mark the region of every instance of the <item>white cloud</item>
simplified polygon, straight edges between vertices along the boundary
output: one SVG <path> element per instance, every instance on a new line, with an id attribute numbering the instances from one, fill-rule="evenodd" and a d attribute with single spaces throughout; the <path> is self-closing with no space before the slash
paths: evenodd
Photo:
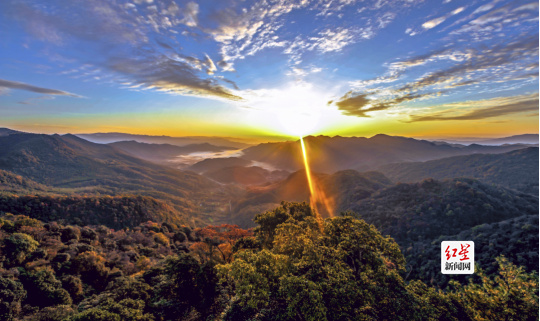
<path id="1" fill-rule="evenodd" d="M 422 24 L 422 27 L 427 30 L 430 29 L 431 29 L 437 26 L 446 20 L 446 17 L 439 17 L 426 22 Z"/>
<path id="2" fill-rule="evenodd" d="M 455 9 L 449 13 L 441 17 L 436 18 L 428 21 L 422 24 L 422 27 L 427 30 L 431 29 L 437 26 L 442 23 L 451 16 L 454 15 L 458 14 L 465 10 L 465 7 L 460 7 Z"/>
<path id="3" fill-rule="evenodd" d="M 340 51 L 344 47 L 348 45 L 352 42 L 354 38 L 352 34 L 348 29 L 334 30 L 328 29 L 319 33 L 319 37 L 314 37 L 310 38 L 312 44 L 310 48 L 312 50 L 317 50 L 324 53 L 329 52 L 333 52 Z"/>
<path id="4" fill-rule="evenodd" d="M 197 16 L 199 12 L 199 6 L 197 3 L 193 2 L 188 2 L 185 8 L 182 13 L 183 13 L 183 18 L 180 22 L 190 27 L 194 27 L 197 26 L 198 22 L 198 18 Z M 176 4 L 172 5 L 172 3 L 169 10 L 175 10 L 174 7 Z"/>

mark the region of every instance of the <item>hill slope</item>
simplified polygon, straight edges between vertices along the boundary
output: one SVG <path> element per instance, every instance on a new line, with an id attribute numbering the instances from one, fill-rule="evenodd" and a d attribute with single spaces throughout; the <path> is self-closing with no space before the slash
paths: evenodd
<path id="1" fill-rule="evenodd" d="M 127 154 L 111 146 L 92 143 L 72 135 L 63 135 L 15 134 L 0 138 L 0 168 L 33 180 L 41 184 L 65 188 L 93 187 L 101 193 L 120 195 L 132 193 L 154 197 L 172 202 L 177 210 L 187 215 L 197 214 L 199 219 L 207 220 L 219 214 L 221 203 L 225 204 L 228 200 L 228 192 L 217 184 L 204 177 L 191 172 L 184 172 L 145 161 Z"/>
<path id="2" fill-rule="evenodd" d="M 440 263 L 438 259 L 440 255 L 442 241 L 458 241 L 469 240 L 475 243 L 475 263 L 489 275 L 495 275 L 497 268 L 494 258 L 502 254 L 516 265 L 521 266 L 528 272 L 539 270 L 538 259 L 539 245 L 539 223 L 538 216 L 532 215 L 522 216 L 492 223 L 481 224 L 452 235 L 444 235 L 430 242 L 416 242 L 411 246 L 403 250 L 410 271 L 409 279 L 421 279 L 430 284 L 434 284 L 440 287 L 445 287 L 450 279 L 454 279 L 462 281 L 468 276 L 447 275 L 440 273 Z"/>
<path id="3" fill-rule="evenodd" d="M 375 193 L 369 198 L 362 201 L 357 205 L 351 207 L 361 218 L 374 225 L 384 233 L 389 234 L 402 246 L 420 240 L 431 240 L 443 235 L 452 235 L 477 225 L 496 222 L 525 215 L 538 215 L 538 197 L 497 186 L 490 186 L 473 179 L 460 178 L 442 181 L 427 179 L 419 183 L 405 184 L 398 184 Z"/>
<path id="4" fill-rule="evenodd" d="M 442 179 L 460 177 L 469 177 L 474 178 L 486 183 L 495 184 L 499 184 L 504 186 L 533 194 L 538 194 L 539 169 L 539 152 L 537 147 L 531 147 L 500 154 L 479 154 L 453 157 L 423 162 L 390 164 L 379 167 L 378 170 L 395 182 L 416 182 L 426 178 Z"/>
<path id="5" fill-rule="evenodd" d="M 284 180 L 268 185 L 249 188 L 245 196 L 232 204 L 234 216 L 230 218 L 232 223 L 251 228 L 254 224 L 252 220 L 255 214 L 274 208 L 279 205 L 281 201 L 296 202 L 309 201 L 309 189 L 305 171 L 299 171 L 290 175 Z M 333 215 L 349 209 L 352 205 L 369 196 L 376 191 L 391 185 L 391 181 L 380 173 L 374 172 L 360 173 L 352 169 L 335 173 L 331 175 L 313 173 L 313 181 L 317 189 L 327 200 Z M 319 209 L 324 216 L 329 213 L 322 213 L 326 210 L 321 205 Z"/>
<path id="6" fill-rule="evenodd" d="M 524 265 L 529 271 L 538 269 L 538 197 L 497 186 L 489 186 L 476 180 L 463 178 L 442 181 L 427 179 L 419 183 L 407 184 L 399 184 L 376 192 L 351 208 L 359 217 L 372 224 L 384 234 L 390 235 L 400 246 L 405 256 L 410 278 L 421 278 L 425 283 L 432 283 L 444 288 L 450 279 L 458 279 L 462 281 L 469 276 L 448 276 L 440 274 L 440 242 L 444 240 L 471 240 L 475 242 L 475 260 L 490 274 L 496 265 L 495 258 L 502 253 L 515 264 Z"/>
<path id="7" fill-rule="evenodd" d="M 198 173 L 202 173 L 219 170 L 224 168 L 237 166 L 241 166 L 243 167 L 251 165 L 253 163 L 250 161 L 242 158 L 236 157 L 229 157 L 225 158 L 213 158 L 205 159 L 192 165 L 187 169 Z"/>
<path id="8" fill-rule="evenodd" d="M 228 184 L 253 185 L 258 185 L 279 180 L 286 178 L 289 173 L 284 171 L 270 171 L 257 166 L 252 166 L 248 167 L 242 166 L 234 166 L 230 167 L 220 168 L 206 172 L 203 175 L 221 183 Z"/>
<path id="9" fill-rule="evenodd" d="M 234 138 L 217 137 L 195 136 L 180 137 L 162 136 L 140 135 L 121 133 L 94 133 L 92 134 L 77 134 L 76 136 L 92 142 L 105 144 L 122 141 L 131 141 L 131 140 L 143 143 L 164 144 L 169 144 L 179 146 L 184 146 L 192 144 L 198 144 L 207 143 L 220 146 L 229 146 L 237 148 L 245 148 L 251 146 L 251 143 L 243 142 L 242 139 Z"/>

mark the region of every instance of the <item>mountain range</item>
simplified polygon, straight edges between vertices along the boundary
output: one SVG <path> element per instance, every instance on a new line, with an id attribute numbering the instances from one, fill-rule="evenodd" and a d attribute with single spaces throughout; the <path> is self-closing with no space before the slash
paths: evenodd
<path id="1" fill-rule="evenodd" d="M 317 172 L 332 173 L 340 170 L 351 169 L 362 171 L 373 170 L 385 164 L 404 162 L 427 161 L 452 156 L 482 153 L 491 154 L 502 153 L 526 147 L 522 145 L 486 146 L 474 144 L 467 146 L 456 146 L 448 144 L 439 144 L 428 141 L 396 136 L 391 136 L 380 134 L 370 138 L 356 137 L 345 137 L 309 136 L 304 139 L 311 168 Z M 294 142 L 284 142 L 260 144 L 243 150 L 243 158 L 266 163 L 277 168 L 293 171 L 303 168 L 303 158 L 299 141 Z"/>
<path id="2" fill-rule="evenodd" d="M 192 144 L 201 144 L 206 143 L 221 146 L 228 146 L 236 148 L 245 148 L 253 145 L 251 140 L 236 138 L 213 137 L 199 136 L 192 136 L 180 137 L 162 136 L 140 135 L 121 133 L 93 133 L 91 134 L 77 134 L 76 136 L 92 142 L 104 144 L 125 141 L 134 141 L 142 143 L 163 144 L 169 144 L 179 146 L 184 146 Z"/>
<path id="3" fill-rule="evenodd" d="M 231 222 L 250 227 L 253 214 L 274 207 L 282 201 L 305 201 L 309 199 L 309 191 L 298 142 L 268 143 L 246 148 L 240 157 L 206 159 L 191 166 L 187 172 L 156 164 L 160 158 L 203 150 L 210 152 L 222 151 L 230 148 L 206 143 L 181 147 L 169 144 L 154 144 L 131 141 L 102 144 L 93 143 L 72 135 L 51 135 L 29 134 L 6 130 L 0 139 L 0 178 L 7 182 L 1 189 L 7 190 L 18 181 L 26 186 L 22 189 L 63 193 L 60 189 L 112 195 L 133 194 L 157 198 L 173 204 L 176 210 L 205 222 Z M 369 197 L 376 191 L 390 187 L 396 182 L 413 183 L 428 178 L 440 180 L 461 177 L 475 178 L 483 182 L 534 194 L 538 189 L 538 148 L 526 148 L 522 145 L 492 146 L 456 146 L 387 135 L 377 135 L 372 138 L 311 136 L 305 138 L 309 161 L 314 173 L 314 180 L 331 204 L 334 213 L 354 208 L 362 200 Z M 266 164 L 268 169 L 253 165 L 257 163 Z M 380 172 L 360 172 L 367 168 Z M 442 157 L 456 154 L 461 156 Z"/>
<path id="4" fill-rule="evenodd" d="M 453 144 L 458 144 L 467 145 L 471 144 L 490 145 L 516 144 L 539 145 L 539 134 L 524 134 L 522 135 L 517 135 L 506 137 L 496 138 L 492 139 L 470 138 L 466 140 L 452 139 L 443 139 L 442 141 Z"/>
<path id="5" fill-rule="evenodd" d="M 254 215 L 276 208 L 283 201 L 309 201 L 310 192 L 298 142 L 268 143 L 246 148 L 239 157 L 207 159 L 192 165 L 186 172 L 156 163 L 161 156 L 170 157 L 178 153 L 189 153 L 202 149 L 211 153 L 228 148 L 206 144 L 183 146 L 129 142 L 97 144 L 73 135 L 52 135 L 30 134 L 7 130 L 0 132 L 0 212 L 27 215 L 45 221 L 62 220 L 69 224 L 96 225 L 103 224 L 116 229 L 135 226 L 148 220 L 183 225 L 199 226 L 226 223 L 252 228 Z M 538 244 L 533 234 L 538 232 L 538 148 L 521 145 L 492 146 L 470 145 L 453 145 L 378 134 L 371 138 L 305 137 L 309 162 L 313 169 L 312 178 L 319 197 L 317 208 L 322 215 L 336 215 L 347 210 L 395 239 L 406 256 L 411 275 L 444 286 L 450 278 L 433 275 L 433 260 L 425 255 L 436 255 L 437 241 L 466 237 L 482 244 L 483 252 L 478 254 L 480 264 L 492 264 L 495 250 L 509 255 L 513 262 L 518 262 L 529 270 L 538 270 L 538 265 L 526 263 L 538 256 Z M 500 242 L 490 241 L 489 236 L 504 240 L 514 251 L 509 253 Z M 359 171 L 372 168 L 377 171 Z"/>
<path id="6" fill-rule="evenodd" d="M 53 188 L 69 189 L 76 191 L 114 195 L 135 194 L 153 197 L 170 202 L 183 217 L 189 218 L 186 223 L 202 222 L 206 219 L 214 220 L 228 201 L 228 192 L 235 187 L 225 187 L 193 172 L 184 172 L 136 158 L 113 146 L 93 143 L 72 135 L 13 134 L 0 137 L 0 169 Z"/>

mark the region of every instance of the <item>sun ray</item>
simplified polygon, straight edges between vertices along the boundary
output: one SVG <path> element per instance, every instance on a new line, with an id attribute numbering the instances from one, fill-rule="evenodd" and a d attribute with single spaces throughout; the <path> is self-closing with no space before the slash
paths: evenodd
<path id="1" fill-rule="evenodd" d="M 310 205 L 312 209 L 316 212 L 318 217 L 320 217 L 318 207 L 319 204 L 323 205 L 327 215 L 333 217 L 333 203 L 332 199 L 329 199 L 321 189 L 316 186 L 314 181 L 312 177 L 311 170 L 309 164 L 307 153 L 304 142 L 303 137 L 300 137 L 300 141 L 302 150 L 303 157 L 305 170 L 310 192 Z"/>

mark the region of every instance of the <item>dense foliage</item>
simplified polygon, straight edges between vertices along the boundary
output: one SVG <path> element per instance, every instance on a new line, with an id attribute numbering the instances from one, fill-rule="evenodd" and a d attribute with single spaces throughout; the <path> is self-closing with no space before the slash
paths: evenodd
<path id="1" fill-rule="evenodd" d="M 111 228 L 133 227 L 147 221 L 167 222 L 177 224 L 183 223 L 187 220 L 171 206 L 164 202 L 147 196 L 126 195 L 122 196 L 49 196 L 32 195 L 18 196 L 0 194 L 0 212 L 5 212 L 28 215 L 46 222 L 62 220 L 70 224 L 87 225 L 104 225 Z"/>
<path id="2" fill-rule="evenodd" d="M 218 307 L 219 287 L 214 265 L 232 260 L 232 248 L 237 239 L 251 235 L 250 231 L 243 230 L 231 225 L 223 225 L 194 230 L 188 227 L 166 223 L 160 224 L 147 222 L 131 229 L 113 230 L 104 226 L 80 226 L 59 224 L 55 222 L 45 223 L 27 216 L 7 214 L 0 219 L 1 260 L 0 279 L 0 319 L 67 320 L 176 320 L 204 318 Z"/>
<path id="3" fill-rule="evenodd" d="M 409 279 L 420 279 L 444 288 L 451 279 L 462 281 L 469 278 L 468 276 L 447 275 L 439 273 L 440 262 L 432 259 L 440 255 L 440 245 L 442 241 L 461 240 L 470 240 L 475 242 L 475 262 L 481 266 L 489 276 L 496 273 L 499 264 L 493 259 L 499 255 L 503 255 L 511 262 L 522 267 L 526 272 L 539 271 L 539 259 L 538 255 L 539 249 L 539 220 L 537 215 L 528 215 L 493 223 L 487 223 L 466 229 L 454 235 L 441 236 L 431 242 L 416 242 L 404 250 L 407 261 Z"/>
<path id="4" fill-rule="evenodd" d="M 488 273 L 478 269 L 474 283 L 458 283 L 453 280 L 444 292 L 417 280 L 405 281 L 405 260 L 398 246 L 391 238 L 382 236 L 373 226 L 349 216 L 344 216 L 323 220 L 306 204 L 283 203 L 279 208 L 259 214 L 255 219 L 258 225 L 253 232 L 230 225 L 211 226 L 194 230 L 185 226 L 147 222 L 135 227 L 116 231 L 103 226 L 85 226 L 65 225 L 54 222 L 45 223 L 24 215 L 4 215 L 0 220 L 1 257 L 0 280 L 0 320 L 157 320 L 461 320 L 538 320 L 538 278 L 502 258 L 497 261 L 498 269 Z"/>

